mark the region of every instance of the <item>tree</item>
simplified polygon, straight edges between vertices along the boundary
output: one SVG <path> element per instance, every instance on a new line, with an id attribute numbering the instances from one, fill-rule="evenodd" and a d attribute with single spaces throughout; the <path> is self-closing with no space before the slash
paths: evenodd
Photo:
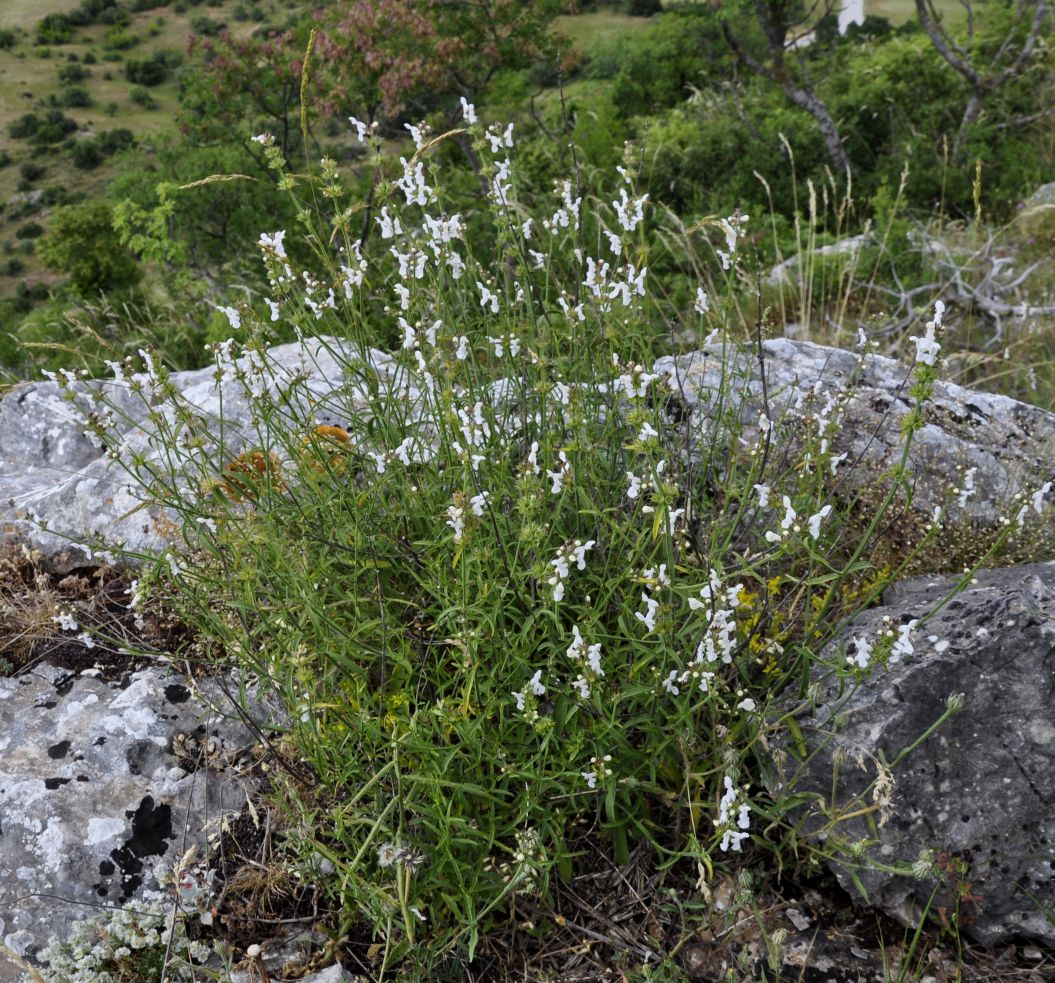
<path id="1" fill-rule="evenodd" d="M 961 161 L 966 137 L 971 125 L 979 118 L 986 100 L 999 87 L 1022 74 L 1033 55 L 1050 12 L 1049 0 L 1015 0 L 1012 22 L 1004 36 L 993 39 L 988 60 L 974 43 L 975 18 L 971 0 L 961 0 L 968 12 L 967 40 L 962 47 L 945 27 L 934 6 L 934 0 L 915 0 L 917 12 L 923 27 L 935 48 L 948 64 L 963 77 L 969 86 L 970 92 L 953 146 L 953 159 Z M 1027 15 L 1031 9 L 1032 14 L 1026 27 Z"/>
<path id="2" fill-rule="evenodd" d="M 133 256 L 121 243 L 112 225 L 112 213 L 109 204 L 99 199 L 92 199 L 79 204 L 58 209 L 51 221 L 49 234 L 37 245 L 37 255 L 46 266 L 56 272 L 69 273 L 74 287 L 84 296 L 133 285 L 141 278 L 141 272 Z"/>
<path id="3" fill-rule="evenodd" d="M 829 158 L 838 170 L 845 174 L 853 169 L 843 144 L 836 121 L 826 105 L 816 93 L 804 59 L 799 58 L 789 61 L 788 54 L 800 39 L 792 33 L 814 19 L 819 4 L 825 15 L 832 13 L 837 0 L 819 0 L 807 10 L 801 0 L 750 0 L 749 5 L 763 37 L 762 52 L 757 54 L 735 31 L 723 12 L 722 27 L 726 40 L 738 59 L 754 73 L 779 86 L 791 103 L 812 115 L 821 132 Z"/>

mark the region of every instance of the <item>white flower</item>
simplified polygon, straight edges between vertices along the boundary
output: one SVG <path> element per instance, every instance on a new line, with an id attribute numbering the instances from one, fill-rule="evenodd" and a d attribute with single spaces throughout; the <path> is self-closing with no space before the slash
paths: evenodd
<path id="1" fill-rule="evenodd" d="M 899 661 L 902 656 L 910 655 L 915 651 L 910 637 L 917 623 L 917 619 L 912 619 L 906 623 L 898 626 L 898 636 L 891 651 L 890 658 L 890 663 L 895 663 Z"/>
<path id="2" fill-rule="evenodd" d="M 401 315 L 398 320 L 404 332 L 404 336 L 402 346 L 404 350 L 416 348 L 417 343 L 416 331 Z"/>
<path id="3" fill-rule="evenodd" d="M 639 496 L 642 482 L 641 478 L 637 477 L 633 472 L 627 471 L 626 476 L 629 483 L 627 491 L 627 497 L 631 499 L 635 499 Z"/>
<path id="4" fill-rule="evenodd" d="M 458 336 L 452 340 L 456 345 L 455 358 L 462 361 L 467 359 L 469 352 L 467 336 Z"/>
<path id="5" fill-rule="evenodd" d="M 820 530 L 820 525 L 823 519 L 827 517 L 832 511 L 832 506 L 828 503 L 817 513 L 809 518 L 808 523 L 810 534 L 815 541 L 819 538 Z"/>
<path id="6" fill-rule="evenodd" d="M 479 281 L 477 281 L 477 287 L 480 292 L 480 306 L 485 307 L 490 306 L 492 313 L 497 314 L 499 310 L 499 299 L 497 294 L 493 293 L 489 288 Z"/>
<path id="7" fill-rule="evenodd" d="M 628 196 L 625 187 L 620 189 L 620 200 L 612 203 L 622 228 L 627 232 L 632 232 L 643 219 L 643 207 L 649 196 L 647 194 L 637 199 L 631 200 Z"/>
<path id="8" fill-rule="evenodd" d="M 349 119 L 350 124 L 355 128 L 359 142 L 365 142 L 367 136 L 368 130 L 367 124 L 351 115 Z"/>
<path id="9" fill-rule="evenodd" d="M 383 239 L 389 239 L 403 234 L 403 229 L 398 217 L 390 216 L 388 212 L 388 207 L 384 206 L 381 210 L 380 215 L 375 218 L 381 228 L 381 234 Z"/>
<path id="10" fill-rule="evenodd" d="M 252 142 L 255 142 L 264 146 L 272 146 L 275 142 L 274 136 L 269 132 L 265 132 L 251 137 Z"/>
<path id="11" fill-rule="evenodd" d="M 762 508 L 766 508 L 769 504 L 771 489 L 769 485 L 761 484 L 756 484 L 752 487 L 758 495 L 759 500 L 758 505 Z"/>
<path id="12" fill-rule="evenodd" d="M 284 229 L 271 234 L 262 233 L 259 238 L 258 242 L 262 249 L 272 249 L 280 259 L 287 259 L 283 243 L 286 233 Z"/>
<path id="13" fill-rule="evenodd" d="M 910 336 L 910 340 L 916 343 L 916 360 L 930 366 L 935 365 L 941 347 L 935 338 L 935 331 L 941 325 L 945 307 L 944 303 L 940 300 L 935 303 L 934 319 L 925 324 L 926 331 L 923 337 Z"/>
<path id="14" fill-rule="evenodd" d="M 452 505 L 447 508 L 447 513 L 448 517 L 446 522 L 454 531 L 454 540 L 456 543 L 461 542 L 464 534 L 465 522 L 465 516 L 464 509 L 457 505 Z"/>
<path id="15" fill-rule="evenodd" d="M 399 850 L 393 843 L 383 843 L 378 850 L 378 865 L 382 867 L 388 867 L 395 863 L 399 855 Z"/>
<path id="16" fill-rule="evenodd" d="M 232 330 L 239 330 L 241 323 L 240 314 L 237 309 L 223 306 L 216 306 L 216 309 L 224 314 L 227 318 L 231 326 Z"/>
<path id="17" fill-rule="evenodd" d="M 847 664 L 855 665 L 860 669 L 865 669 L 868 665 L 872 655 L 873 647 L 866 639 L 854 637 L 853 641 L 855 648 L 855 654 L 851 656 L 847 656 Z"/>
<path id="18" fill-rule="evenodd" d="M 1043 509 L 1043 499 L 1050 491 L 1052 487 L 1052 482 L 1048 481 L 1037 491 L 1032 494 L 1032 508 L 1040 515 Z"/>
<path id="19" fill-rule="evenodd" d="M 51 620 L 59 625 L 60 629 L 64 631 L 76 631 L 79 627 L 73 615 L 67 611 L 60 611 L 59 615 L 53 616 Z"/>
<path id="20" fill-rule="evenodd" d="M 410 134 L 414 142 L 416 149 L 420 149 L 424 141 L 424 124 L 417 126 L 405 122 L 404 127 Z"/>
<path id="21" fill-rule="evenodd" d="M 587 647 L 587 663 L 594 675 L 601 677 L 606 676 L 600 662 L 601 643 L 595 643 Z"/>
<path id="22" fill-rule="evenodd" d="M 646 612 L 635 612 L 635 618 L 643 623 L 646 627 L 649 634 L 655 629 L 656 616 L 661 602 L 642 592 L 641 597 L 646 606 Z"/>
<path id="23" fill-rule="evenodd" d="M 702 287 L 698 287 L 696 291 L 696 299 L 694 304 L 694 308 L 697 313 L 701 315 L 706 314 L 709 310 L 709 301 L 707 293 Z"/>
<path id="24" fill-rule="evenodd" d="M 529 681 L 532 691 L 535 696 L 543 696 L 546 692 L 546 687 L 541 683 L 542 670 L 537 670 Z"/>
<path id="25" fill-rule="evenodd" d="M 476 111 L 474 105 L 468 102 L 463 95 L 460 100 L 464 118 L 469 125 L 474 125 L 477 121 Z"/>
<path id="26" fill-rule="evenodd" d="M 580 697 L 583 699 L 589 699 L 591 692 L 588 681 L 580 674 L 573 682 L 572 685 L 578 689 Z"/>
<path id="27" fill-rule="evenodd" d="M 830 462 L 831 474 L 835 475 L 839 466 L 848 456 L 848 452 L 844 452 L 836 456 L 831 458 Z"/>
<path id="28" fill-rule="evenodd" d="M 578 569 L 581 570 L 585 569 L 585 553 L 592 549 L 595 544 L 595 540 L 590 540 L 583 544 L 577 540 L 575 545 L 571 551 L 572 557 L 576 563 Z"/>
<path id="29" fill-rule="evenodd" d="M 579 773 L 586 782 L 589 789 L 595 789 L 597 784 L 597 774 L 593 771 Z"/>
<path id="30" fill-rule="evenodd" d="M 659 436 L 658 431 L 655 430 L 647 420 L 642 425 L 637 436 L 637 440 L 642 443 L 644 443 L 654 438 Z"/>
<path id="31" fill-rule="evenodd" d="M 664 689 L 671 695 L 678 695 L 680 692 L 680 688 L 676 684 L 678 680 L 678 674 L 677 670 L 671 670 L 667 678 L 662 683 Z"/>
<path id="32" fill-rule="evenodd" d="M 525 695 L 521 692 L 512 692 L 511 694 L 514 698 L 516 702 L 516 709 L 519 711 L 525 711 Z"/>
<path id="33" fill-rule="evenodd" d="M 269 298 L 265 298 L 265 302 L 268 306 L 270 311 L 270 320 L 273 322 L 278 321 L 280 317 L 280 308 L 278 303 Z"/>
<path id="34" fill-rule="evenodd" d="M 489 491 L 482 491 L 470 499 L 471 510 L 477 517 L 482 517 L 484 513 L 484 509 L 490 496 Z"/>
<path id="35" fill-rule="evenodd" d="M 793 508 L 789 497 L 785 495 L 783 498 L 783 504 L 785 508 L 785 515 L 780 524 L 781 528 L 786 531 L 792 527 L 797 517 L 797 513 Z"/>

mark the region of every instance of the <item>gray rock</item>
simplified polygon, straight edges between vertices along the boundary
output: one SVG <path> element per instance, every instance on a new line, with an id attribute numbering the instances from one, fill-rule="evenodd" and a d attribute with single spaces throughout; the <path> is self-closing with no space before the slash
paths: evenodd
<path id="1" fill-rule="evenodd" d="M 167 383 L 180 394 L 191 415 L 180 424 L 182 439 L 192 445 L 197 432 L 217 436 L 222 408 L 224 455 L 184 452 L 175 468 L 156 442 L 159 414 L 172 421 L 172 412 L 161 407 L 164 392 L 140 374 L 136 387 L 101 381 L 72 383 L 73 405 L 55 382 L 24 384 L 0 400 L 0 535 L 26 537 L 61 569 L 82 565 L 103 540 L 136 553 L 160 553 L 182 536 L 172 512 L 143 502 L 147 494 L 85 432 L 84 415 L 102 408 L 95 402 L 102 392 L 116 409 L 110 428 L 127 463 L 137 454 L 162 482 L 192 491 L 217 478 L 236 454 L 259 443 L 246 387 L 280 396 L 305 420 L 312 412 L 320 422 L 341 425 L 369 410 L 371 386 L 389 390 L 413 410 L 420 398 L 413 376 L 388 354 L 370 350 L 358 357 L 346 343 L 324 338 L 276 347 L 268 351 L 266 369 L 260 359 L 239 358 L 237 371 L 218 381 L 216 368 L 173 374 Z M 916 510 L 922 517 L 947 500 L 972 467 L 975 491 L 960 504 L 955 494 L 944 521 L 994 529 L 1008 514 L 1015 494 L 1030 494 L 1052 476 L 1055 414 L 1006 398 L 938 382 L 908 462 Z M 836 400 L 840 426 L 829 434 L 832 454 L 847 454 L 839 479 L 850 489 L 874 487 L 901 458 L 900 426 L 911 407 L 907 364 L 788 339 L 776 339 L 764 344 L 770 418 L 781 427 L 776 439 L 782 454 L 793 453 L 826 405 L 829 392 Z M 687 419 L 690 441 L 710 442 L 719 423 L 718 393 L 747 426 L 756 425 L 765 402 L 758 361 L 752 352 L 719 346 L 657 361 L 656 371 L 665 373 Z M 25 519 L 42 518 L 45 529 Z"/>
<path id="2" fill-rule="evenodd" d="M 0 916 L 3 922 L 2 943 L 19 955 L 30 955 L 101 905 L 124 907 L 158 886 L 157 873 L 172 868 L 194 843 L 202 857 L 208 823 L 217 823 L 225 811 L 240 811 L 248 792 L 232 766 L 255 739 L 247 727 L 209 707 L 229 706 L 218 682 L 205 680 L 195 694 L 185 678 L 156 667 L 137 672 L 116 683 L 88 674 L 74 675 L 46 665 L 16 678 L 0 678 Z M 201 757 L 209 764 L 195 767 Z"/>
<path id="3" fill-rule="evenodd" d="M 1024 937 L 1055 944 L 1055 746 L 1055 564 L 1034 564 L 983 572 L 911 635 L 915 651 L 885 669 L 877 668 L 858 688 L 846 688 L 846 680 L 814 674 L 819 694 L 799 721 L 812 757 L 797 780 L 792 780 L 800 752 L 778 757 L 781 788 L 815 793 L 823 808 L 807 821 L 806 829 L 815 840 L 861 844 L 860 866 L 845 855 L 830 865 L 845 888 L 856 894 L 855 875 L 871 903 L 914 925 L 936 886 L 939 890 L 931 909 L 955 910 L 954 876 L 904 877 L 872 865 L 912 864 L 929 847 L 944 862 L 962 862 L 972 900 L 961 901 L 962 929 L 984 944 Z M 956 578 L 922 577 L 899 584 L 887 593 L 885 606 L 860 614 L 823 657 L 841 665 L 858 637 L 867 640 L 936 609 L 956 583 Z M 874 812 L 870 784 L 878 773 L 877 761 L 892 762 L 931 728 L 945 710 L 947 698 L 964 693 L 965 705 L 893 768 L 893 793 L 881 791 L 882 807 Z M 863 807 L 865 812 L 829 825 L 828 819 Z"/>
<path id="4" fill-rule="evenodd" d="M 912 507 L 919 516 L 930 516 L 934 507 L 948 503 L 943 523 L 985 529 L 997 528 L 1006 516 L 1014 519 L 1023 502 L 1055 474 L 1055 414 L 1009 398 L 975 391 L 939 380 L 924 410 L 925 426 L 916 434 L 906 465 L 913 490 Z M 785 338 L 763 342 L 769 417 L 779 427 L 773 443 L 780 454 L 796 453 L 808 431 L 818 440 L 816 422 L 831 395 L 840 403 L 831 415 L 839 424 L 829 432 L 832 455 L 848 455 L 836 474 L 849 490 L 876 487 L 902 457 L 901 424 L 913 406 L 909 365 L 877 355 L 862 356 L 848 351 Z M 719 413 L 731 413 L 754 429 L 766 407 L 757 355 L 745 351 L 723 352 L 720 345 L 689 354 L 659 359 L 655 371 L 665 373 L 684 410 L 696 417 L 690 432 L 702 444 L 714 442 Z M 950 489 L 963 487 L 966 471 L 973 468 L 974 492 L 962 499 Z M 1028 497 L 1013 506 L 1017 493 Z"/>
<path id="5" fill-rule="evenodd" d="M 23 537 L 45 553 L 59 570 L 83 564 L 96 551 L 99 540 L 138 553 L 161 553 L 181 536 L 172 514 L 161 507 L 144 507 L 144 495 L 121 463 L 106 457 L 98 439 L 86 433 L 84 420 L 91 411 L 103 412 L 96 400 L 101 393 L 114 409 L 111 436 L 122 445 L 122 459 L 127 462 L 140 454 L 146 462 L 143 472 L 156 471 L 163 481 L 181 483 L 210 476 L 181 473 L 193 456 L 186 453 L 175 470 L 156 443 L 157 421 L 150 418 L 164 405 L 164 392 L 141 373 L 122 385 L 114 381 L 75 381 L 69 388 L 75 399 L 68 400 L 57 382 L 28 383 L 0 398 L 0 535 Z M 239 379 L 232 373 L 218 382 L 216 368 L 174 373 L 167 380 L 196 417 L 192 424 L 218 435 L 222 408 L 224 443 L 231 457 L 257 442 L 246 388 L 284 395 L 305 418 L 311 407 L 321 421 L 339 425 L 367 405 L 366 385 L 406 386 L 406 374 L 388 354 L 370 351 L 359 360 L 349 346 L 328 337 L 270 348 L 265 369 L 260 359 L 238 358 Z M 346 379 L 344 363 L 363 365 L 360 375 Z M 35 517 L 44 520 L 45 528 L 25 519 Z"/>

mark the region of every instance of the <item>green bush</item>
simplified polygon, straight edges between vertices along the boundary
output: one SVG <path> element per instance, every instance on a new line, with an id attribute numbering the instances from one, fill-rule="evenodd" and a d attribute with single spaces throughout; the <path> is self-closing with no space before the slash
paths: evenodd
<path id="1" fill-rule="evenodd" d="M 133 257 L 121 243 L 113 227 L 111 206 L 100 199 L 91 199 L 81 204 L 64 206 L 56 211 L 51 221 L 49 234 L 41 242 L 37 252 L 42 262 L 55 272 L 68 273 L 75 288 L 86 297 L 98 292 L 130 286 L 139 280 L 141 273 Z"/>
<path id="2" fill-rule="evenodd" d="M 126 128 L 116 128 L 104 132 L 97 138 L 100 151 L 105 155 L 110 156 L 135 145 L 134 133 Z"/>
<path id="3" fill-rule="evenodd" d="M 197 34 L 208 37 L 217 35 L 224 29 L 225 25 L 207 16 L 200 15 L 192 18 L 190 24 L 193 31 Z"/>
<path id="4" fill-rule="evenodd" d="M 87 88 L 77 85 L 66 85 L 60 91 L 58 98 L 59 103 L 62 107 L 69 108 L 80 108 L 89 107 L 94 103 Z"/>
<path id="5" fill-rule="evenodd" d="M 155 108 L 157 103 L 146 87 L 139 85 L 134 85 L 129 91 L 129 99 L 135 104 L 148 109 Z"/>
<path id="6" fill-rule="evenodd" d="M 22 178 L 28 182 L 34 182 L 40 178 L 45 173 L 46 169 L 44 166 L 34 161 L 26 161 L 20 166 L 19 171 Z"/>
<path id="7" fill-rule="evenodd" d="M 103 162 L 104 156 L 96 139 L 84 139 L 76 142 L 73 147 L 71 153 L 72 161 L 77 168 L 85 170 L 93 169 Z"/>
<path id="8" fill-rule="evenodd" d="M 58 75 L 58 79 L 62 85 L 74 85 L 85 80 L 90 77 L 90 71 L 82 65 L 78 63 L 68 63 L 59 68 Z"/>
<path id="9" fill-rule="evenodd" d="M 672 308 L 645 257 L 648 205 L 633 182 L 634 159 L 606 203 L 581 197 L 570 181 L 528 206 L 475 125 L 470 135 L 491 181 L 491 201 L 468 220 L 454 219 L 448 158 L 423 155 L 427 211 L 380 192 L 373 245 L 364 251 L 314 200 L 354 201 L 329 159 L 318 175 L 289 174 L 276 149 L 265 151 L 281 187 L 293 190 L 304 242 L 276 230 L 259 236 L 270 298 L 220 308 L 213 354 L 226 399 L 247 401 L 252 421 L 229 447 L 195 423 L 197 410 L 169 388 L 158 360 L 148 355 L 135 379 L 158 427 L 156 456 L 129 456 L 98 412 L 89 423 L 152 503 L 175 509 L 187 543 L 160 558 L 140 582 L 200 633 L 202 651 L 223 652 L 231 668 L 272 688 L 287 710 L 292 781 L 275 772 L 275 807 L 284 809 L 290 862 L 329 868 L 316 882 L 337 933 L 378 939 L 384 965 L 408 980 L 434 980 L 444 954 L 458 967 L 472 959 L 480 934 L 545 900 L 557 879 L 571 880 L 583 853 L 625 863 L 633 845 L 657 867 L 714 880 L 716 866 L 733 875 L 745 841 L 760 855 L 794 839 L 789 800 L 768 794 L 759 772 L 782 723 L 773 701 L 789 683 L 804 680 L 841 624 L 894 576 L 869 562 L 899 488 L 892 480 L 861 528 L 829 479 L 839 400 L 807 408 L 794 422 L 743 414 L 745 380 L 733 359 L 686 445 L 680 386 L 650 368 L 683 327 L 720 338 L 754 272 L 743 265 L 744 220 L 735 217 L 701 226 L 708 247 L 730 251 L 724 264 L 694 255 L 696 305 Z M 265 348 L 291 335 L 321 334 L 306 350 L 337 385 L 327 396 L 268 362 Z M 935 369 L 919 363 L 905 441 L 920 427 Z M 387 187 L 414 174 L 381 157 L 379 139 L 368 150 Z M 860 676 L 841 654 L 827 667 L 852 687 Z M 939 538 L 936 525 L 910 549 L 923 556 Z M 891 653 L 890 640 L 877 645 L 876 664 Z M 802 423 L 804 445 L 786 439 Z"/>
<path id="10" fill-rule="evenodd" d="M 66 43 L 72 40 L 74 26 L 68 17 L 61 13 L 50 13 L 39 21 L 36 28 L 36 45 L 58 45 Z"/>
<path id="11" fill-rule="evenodd" d="M 11 30 L 4 29 L 0 31 L 0 50 L 12 49 L 17 43 L 17 36 L 15 32 Z"/>
<path id="12" fill-rule="evenodd" d="M 21 274 L 24 270 L 25 266 L 22 260 L 16 257 L 10 257 L 3 265 L 3 275 L 12 277 Z"/>
<path id="13" fill-rule="evenodd" d="M 39 223 L 33 222 L 29 222 L 18 227 L 15 231 L 15 237 L 22 240 L 35 239 L 43 235 L 44 229 Z"/>
<path id="14" fill-rule="evenodd" d="M 104 47 L 114 53 L 127 50 L 137 45 L 140 41 L 139 37 L 135 34 L 126 30 L 121 27 L 114 27 L 108 31 L 104 39 Z"/>
<path id="15" fill-rule="evenodd" d="M 40 118 L 35 113 L 31 112 L 25 114 L 8 124 L 8 134 L 14 139 L 25 139 L 30 137 L 37 131 L 41 124 Z"/>

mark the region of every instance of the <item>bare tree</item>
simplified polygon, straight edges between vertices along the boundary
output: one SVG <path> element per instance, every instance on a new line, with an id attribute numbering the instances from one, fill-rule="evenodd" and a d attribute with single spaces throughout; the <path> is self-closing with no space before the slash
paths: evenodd
<path id="1" fill-rule="evenodd" d="M 797 30 L 814 21 L 819 8 L 824 14 L 832 13 L 840 0 L 819 0 L 806 10 L 799 0 L 752 0 L 752 5 L 765 41 L 766 53 L 763 59 L 757 58 L 733 31 L 726 17 L 722 18 L 723 35 L 736 57 L 753 72 L 779 86 L 792 104 L 810 113 L 819 126 L 829 158 L 840 173 L 852 171 L 851 163 L 843 145 L 834 117 L 815 91 L 804 60 L 797 58 L 795 67 L 788 63 L 787 53 L 802 41 Z"/>
<path id="2" fill-rule="evenodd" d="M 974 13 L 971 0 L 960 0 L 967 12 L 967 35 L 964 45 L 960 45 L 945 27 L 936 10 L 934 0 L 915 0 L 917 11 L 923 27 L 935 48 L 948 64 L 964 78 L 970 87 L 970 93 L 953 146 L 953 160 L 960 160 L 969 127 L 981 114 L 985 100 L 995 90 L 1024 71 L 1034 52 L 1050 10 L 1049 0 L 1016 0 L 1012 24 L 986 65 L 976 63 L 977 54 L 973 51 L 974 31 Z M 1028 13 L 1033 11 L 1023 39 L 1022 29 Z"/>

